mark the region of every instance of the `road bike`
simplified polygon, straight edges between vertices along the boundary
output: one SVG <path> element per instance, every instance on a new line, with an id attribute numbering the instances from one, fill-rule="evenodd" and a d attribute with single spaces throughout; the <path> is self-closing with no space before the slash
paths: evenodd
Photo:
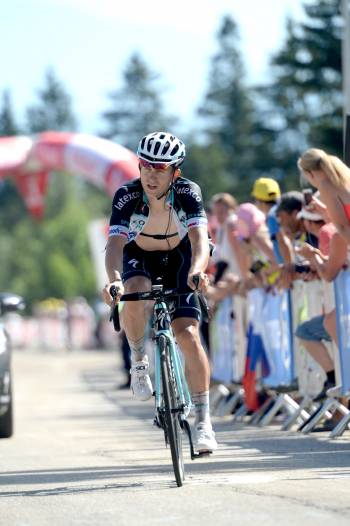
<path id="1" fill-rule="evenodd" d="M 191 429 L 187 419 L 191 410 L 191 397 L 185 376 L 181 358 L 177 347 L 171 327 L 171 320 L 169 312 L 169 303 L 181 295 L 195 294 L 204 320 L 208 320 L 208 308 L 205 298 L 198 289 L 164 289 L 160 277 L 152 286 L 150 291 L 125 294 L 120 298 L 121 302 L 127 301 L 154 300 L 152 319 L 155 365 L 155 409 L 154 424 L 164 431 L 166 446 L 170 447 L 173 468 L 177 486 L 182 486 L 185 478 L 185 471 L 183 457 L 182 439 L 185 432 L 188 438 L 192 460 L 211 453 L 194 451 Z M 116 331 L 120 331 L 119 311 L 116 299 L 117 289 L 112 285 L 110 292 L 114 299 L 111 309 L 110 322 L 112 320 Z M 199 280 L 194 280 L 197 287 Z"/>

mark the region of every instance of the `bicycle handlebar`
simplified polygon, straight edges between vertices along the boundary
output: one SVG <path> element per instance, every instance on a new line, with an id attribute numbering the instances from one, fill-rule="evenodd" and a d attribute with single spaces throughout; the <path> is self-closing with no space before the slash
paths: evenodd
<path id="1" fill-rule="evenodd" d="M 209 308 L 206 300 L 201 291 L 192 289 L 188 287 L 187 289 L 178 289 L 154 290 L 124 294 L 119 301 L 131 301 L 154 300 L 163 300 L 171 298 L 191 294 L 189 293 L 194 293 L 198 299 L 198 301 L 203 321 L 208 322 L 209 316 Z M 113 299 L 109 321 L 113 321 L 113 324 L 115 331 L 120 332 L 120 323 L 117 296 L 117 289 L 113 284 L 110 289 L 110 293 Z M 194 275 L 194 282 L 197 281 L 196 285 L 198 288 L 199 281 L 199 277 Z"/>

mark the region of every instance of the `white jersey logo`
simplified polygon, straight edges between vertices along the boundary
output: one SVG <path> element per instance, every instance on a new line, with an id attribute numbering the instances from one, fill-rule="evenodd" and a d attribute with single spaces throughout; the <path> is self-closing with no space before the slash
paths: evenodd
<path id="1" fill-rule="evenodd" d="M 133 268 L 137 268 L 136 267 L 138 264 L 140 262 L 135 259 L 132 259 L 127 262 L 133 266 Z"/>
<path id="2" fill-rule="evenodd" d="M 189 306 L 191 298 L 192 297 L 194 293 L 190 293 L 186 298 L 186 302 Z"/>

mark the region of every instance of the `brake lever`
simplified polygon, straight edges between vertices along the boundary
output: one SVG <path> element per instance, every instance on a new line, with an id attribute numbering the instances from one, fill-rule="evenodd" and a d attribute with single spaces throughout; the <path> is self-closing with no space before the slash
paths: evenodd
<path id="1" fill-rule="evenodd" d="M 202 320 L 206 323 L 208 323 L 209 319 L 209 307 L 207 301 L 202 292 L 198 289 L 199 283 L 199 277 L 200 276 L 196 275 L 192 277 L 193 281 L 194 285 L 195 283 L 196 288 L 195 292 L 198 299 L 199 304 L 202 316 Z"/>
<path id="2" fill-rule="evenodd" d="M 109 320 L 110 322 L 113 321 L 113 326 L 115 331 L 118 332 L 121 330 L 120 324 L 119 311 L 119 302 L 117 302 L 117 289 L 113 284 L 110 288 L 110 293 L 113 299 L 110 311 L 110 315 Z"/>

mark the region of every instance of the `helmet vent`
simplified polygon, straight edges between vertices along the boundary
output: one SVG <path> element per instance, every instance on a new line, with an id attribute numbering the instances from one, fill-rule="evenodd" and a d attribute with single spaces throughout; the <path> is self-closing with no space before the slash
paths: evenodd
<path id="1" fill-rule="evenodd" d="M 154 148 L 154 155 L 157 155 L 159 151 L 161 144 L 161 142 L 157 141 Z"/>
<path id="2" fill-rule="evenodd" d="M 161 155 L 165 155 L 168 151 L 170 147 L 170 145 L 169 141 L 167 141 L 164 146 L 162 150 Z"/>

